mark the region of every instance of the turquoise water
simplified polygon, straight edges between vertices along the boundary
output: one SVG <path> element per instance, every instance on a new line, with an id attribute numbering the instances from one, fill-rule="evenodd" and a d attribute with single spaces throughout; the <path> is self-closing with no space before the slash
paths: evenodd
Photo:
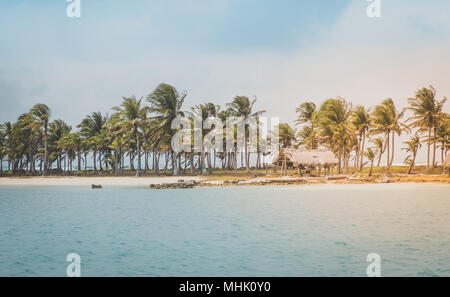
<path id="1" fill-rule="evenodd" d="M 366 276 L 368 253 L 378 253 L 381 257 L 382 276 L 450 276 L 450 185 L 345 185 L 340 186 L 202 188 L 191 190 L 152 190 L 141 188 L 114 187 L 96 191 L 83 187 L 0 187 L 0 276 L 66 276 L 66 256 L 73 251 L 81 256 L 81 276 Z"/>

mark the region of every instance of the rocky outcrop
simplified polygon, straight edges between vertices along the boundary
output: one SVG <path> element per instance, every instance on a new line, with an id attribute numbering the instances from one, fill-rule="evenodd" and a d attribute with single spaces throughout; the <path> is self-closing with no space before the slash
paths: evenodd
<path id="1" fill-rule="evenodd" d="M 188 181 L 186 182 L 183 180 L 178 181 L 180 182 L 174 183 L 154 184 L 150 185 L 150 189 L 191 189 L 198 185 L 199 183 L 195 181 Z"/>
<path id="2" fill-rule="evenodd" d="M 92 184 L 92 189 L 103 189 L 102 185 L 96 185 Z"/>

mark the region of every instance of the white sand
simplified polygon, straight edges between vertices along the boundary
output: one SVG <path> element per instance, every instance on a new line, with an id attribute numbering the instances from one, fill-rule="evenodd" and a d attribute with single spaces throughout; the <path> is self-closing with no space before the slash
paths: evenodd
<path id="1" fill-rule="evenodd" d="M 198 177 L 119 177 L 41 177 L 19 178 L 11 178 L 0 178 L 0 186 L 87 186 L 87 185 L 91 186 L 92 184 L 106 186 L 148 186 L 152 184 L 175 183 L 179 180 L 182 179 L 186 181 L 198 181 L 202 179 Z"/>

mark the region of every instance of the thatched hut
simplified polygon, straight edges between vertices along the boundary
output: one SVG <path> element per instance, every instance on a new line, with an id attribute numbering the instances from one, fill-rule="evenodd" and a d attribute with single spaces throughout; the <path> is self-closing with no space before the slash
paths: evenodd
<path id="1" fill-rule="evenodd" d="M 287 157 L 294 165 L 294 167 L 313 168 L 318 168 L 316 167 L 325 168 L 331 168 L 335 167 L 338 163 L 338 161 L 334 154 L 330 151 L 320 150 L 307 151 L 292 149 L 286 149 L 285 152 Z"/>
<path id="2" fill-rule="evenodd" d="M 286 164 L 289 167 L 293 167 L 298 169 L 300 174 L 302 170 L 310 171 L 316 169 L 320 170 L 323 169 L 331 169 L 335 167 L 338 163 L 338 161 L 334 154 L 330 151 L 322 150 L 314 150 L 310 151 L 297 149 L 281 149 L 281 152 L 275 152 L 269 155 L 267 159 L 269 166 L 275 167 L 275 171 L 280 165 L 282 169 Z M 285 172 L 287 168 L 284 168 Z"/>

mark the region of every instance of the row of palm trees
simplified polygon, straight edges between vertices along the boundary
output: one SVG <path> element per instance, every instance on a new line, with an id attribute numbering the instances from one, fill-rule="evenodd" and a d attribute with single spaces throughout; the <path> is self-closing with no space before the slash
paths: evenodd
<path id="1" fill-rule="evenodd" d="M 216 158 L 222 159 L 222 168 L 237 169 L 237 159 L 238 153 L 237 142 L 234 153 L 224 153 L 203 151 L 199 154 L 191 153 L 177 153 L 172 150 L 171 141 L 176 131 L 171 128 L 173 120 L 180 116 L 194 117 L 194 110 L 201 110 L 202 118 L 217 117 L 223 120 L 233 115 L 245 119 L 262 115 L 264 111 L 254 112 L 253 107 L 256 101 L 243 96 L 235 97 L 226 110 L 221 111 L 220 106 L 209 103 L 195 106 L 191 112 L 181 110 L 187 94 L 177 92 L 174 87 L 167 84 L 161 84 L 146 98 L 124 97 L 120 105 L 111 109 L 115 112 L 111 115 L 94 112 L 83 119 L 75 131 L 62 120 L 49 121 L 51 114 L 50 110 L 46 105 L 38 104 L 27 113 L 21 115 L 15 123 L 6 122 L 0 126 L 0 171 L 3 172 L 3 159 L 8 161 L 8 170 L 15 174 L 42 174 L 67 172 L 81 174 L 83 170 L 88 173 L 88 156 L 92 156 L 93 174 L 109 171 L 115 174 L 123 174 L 126 166 L 125 158 L 129 157 L 130 170 L 135 171 L 137 176 L 141 176 L 142 166 L 142 159 L 144 159 L 144 173 L 152 169 L 157 175 L 160 171 L 160 163 L 164 163 L 164 174 L 169 170 L 176 176 L 180 173 L 180 165 L 184 173 L 189 169 L 192 174 L 199 170 L 203 174 L 211 173 L 216 166 Z M 246 136 L 245 147 L 246 169 L 250 171 L 250 154 Z M 75 171 L 73 163 L 76 159 L 78 164 Z M 207 131 L 203 131 L 205 137 Z"/>
<path id="2" fill-rule="evenodd" d="M 187 93 L 179 93 L 174 87 L 167 84 L 160 84 L 147 98 L 124 97 L 121 104 L 114 108 L 111 115 L 96 112 L 84 118 L 75 131 L 62 120 L 50 121 L 51 113 L 50 108 L 43 104 L 37 104 L 28 112 L 19 116 L 15 123 L 6 122 L 0 126 L 0 169 L 3 174 L 3 159 L 7 162 L 9 171 L 15 174 L 52 174 L 88 172 L 88 159 L 92 158 L 93 173 L 106 172 L 123 175 L 126 165 L 138 176 L 151 171 L 156 174 L 169 172 L 175 175 L 200 172 L 205 175 L 217 168 L 237 170 L 239 155 L 241 167 L 250 172 L 252 160 L 250 154 L 256 154 L 255 168 L 264 168 L 264 153 L 258 146 L 255 151 L 249 151 L 249 132 L 246 128 L 243 147 L 238 147 L 237 131 L 233 131 L 235 140 L 233 151 L 219 152 L 202 146 L 201 152 L 176 152 L 172 149 L 171 140 L 177 131 L 171 128 L 173 120 L 182 115 L 192 120 L 198 112 L 203 120 L 211 117 L 218 118 L 223 122 L 229 117 L 239 117 L 243 120 L 261 117 L 266 111 L 256 111 L 254 107 L 256 101 L 244 96 L 237 96 L 222 111 L 220 106 L 210 103 L 196 105 L 190 110 L 182 110 Z M 379 167 L 382 158 L 385 154 L 387 172 L 390 172 L 395 155 L 395 137 L 407 133 L 412 135 L 403 148 L 409 155 L 405 162 L 410 166 L 409 173 L 413 169 L 417 154 L 423 143 L 427 143 L 427 171 L 437 166 L 436 150 L 441 149 L 442 159 L 449 148 L 450 116 L 442 110 L 447 98 L 437 101 L 435 88 L 431 87 L 416 91 L 415 97 L 409 99 L 409 107 L 397 110 L 393 100 L 389 98 L 371 109 L 360 106 L 354 107 L 343 98 L 327 99 L 319 108 L 312 102 L 305 102 L 297 109 L 298 117 L 296 123 L 299 127 L 298 131 L 288 124 L 279 124 L 277 135 L 281 147 L 301 147 L 307 149 L 325 148 L 334 152 L 339 161 L 338 171 L 348 173 L 352 159 L 355 170 L 361 171 L 369 162 L 371 175 L 375 161 Z M 203 130 L 202 134 L 203 140 L 211 130 Z M 76 171 L 72 164 L 77 161 Z"/>
<path id="3" fill-rule="evenodd" d="M 436 91 L 432 86 L 417 91 L 414 97 L 408 99 L 409 107 L 399 110 L 391 98 L 386 99 L 372 109 L 368 109 L 363 106 L 354 107 L 343 98 L 331 99 L 326 100 L 318 109 L 313 102 L 302 103 L 297 110 L 298 115 L 297 124 L 305 125 L 297 134 L 300 144 L 310 149 L 315 149 L 321 146 L 333 150 L 339 161 L 338 169 L 340 173 L 344 169 L 348 174 L 350 158 L 353 157 L 355 168 L 361 171 L 366 164 L 364 157 L 371 163 L 370 176 L 375 163 L 378 157 L 378 168 L 385 154 L 387 171 L 389 174 L 394 161 L 396 136 L 400 136 L 404 133 L 411 134 L 411 139 L 405 142 L 403 149 L 409 154 L 405 162 L 410 166 L 409 173 L 411 173 L 415 163 L 417 154 L 423 143 L 427 143 L 427 172 L 437 166 L 436 150 L 440 147 L 442 164 L 449 148 L 450 126 L 450 115 L 442 110 L 447 99 L 437 100 Z M 368 142 L 373 145 L 366 149 Z M 404 118 L 408 114 L 408 118 Z"/>

